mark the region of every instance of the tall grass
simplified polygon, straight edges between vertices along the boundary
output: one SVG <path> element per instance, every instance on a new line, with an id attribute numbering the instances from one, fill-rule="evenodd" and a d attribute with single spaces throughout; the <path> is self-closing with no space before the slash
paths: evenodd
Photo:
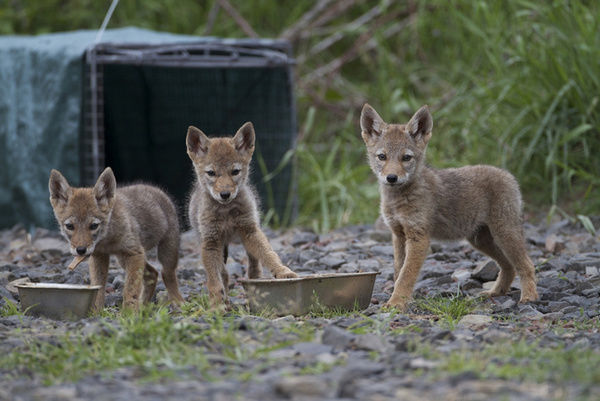
<path id="1" fill-rule="evenodd" d="M 434 130 L 428 154 L 430 164 L 437 167 L 484 163 L 505 167 L 518 177 L 528 205 L 547 210 L 554 204 L 575 215 L 600 212 L 600 125 L 600 3 L 580 0 L 510 1 L 459 0 L 414 2 L 384 0 L 377 2 L 359 2 L 317 29 L 306 29 L 294 42 L 296 56 L 304 61 L 297 66 L 300 139 L 296 155 L 298 176 L 299 214 L 297 222 L 323 232 L 344 224 L 371 222 L 378 214 L 376 185 L 366 165 L 364 150 L 359 134 L 358 117 L 362 103 L 369 101 L 387 121 L 405 122 L 421 104 L 430 104 L 434 119 Z M 42 2 L 14 0 L 11 7 L 0 5 L 0 33 L 34 33 L 69 29 L 98 27 L 109 2 L 54 0 Z M 187 34 L 204 34 L 212 3 L 187 0 L 150 0 L 121 2 L 109 27 L 132 25 Z M 293 2 L 229 0 L 262 37 L 276 37 L 299 20 L 316 2 Z M 239 27 L 221 9 L 210 33 L 219 36 L 245 36 Z M 351 51 L 356 46 L 357 53 L 337 69 L 314 79 L 315 70 Z M 367 24 L 349 24 L 379 4 L 381 15 Z M 323 52 L 310 51 L 317 43 L 340 31 L 340 39 Z M 360 39 L 366 35 L 376 46 L 369 48 Z M 271 222 L 286 221 L 285 216 L 270 216 Z M 390 28 L 397 28 L 394 35 L 385 34 Z"/>

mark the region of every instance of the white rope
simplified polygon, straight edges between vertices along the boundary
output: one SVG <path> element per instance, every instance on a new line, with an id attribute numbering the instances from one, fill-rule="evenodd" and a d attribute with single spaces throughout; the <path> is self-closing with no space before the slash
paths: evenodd
<path id="1" fill-rule="evenodd" d="M 95 43 L 101 42 L 100 41 L 106 28 L 119 1 L 120 0 L 113 0 L 109 8 L 95 39 Z"/>

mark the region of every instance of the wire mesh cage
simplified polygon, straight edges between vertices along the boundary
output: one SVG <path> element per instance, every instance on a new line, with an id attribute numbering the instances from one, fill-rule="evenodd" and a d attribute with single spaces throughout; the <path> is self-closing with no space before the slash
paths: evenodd
<path id="1" fill-rule="evenodd" d="M 186 153 L 185 138 L 188 125 L 194 125 L 210 136 L 232 136 L 245 121 L 252 121 L 256 131 L 256 145 L 251 181 L 257 187 L 263 206 L 276 223 L 285 224 L 294 218 L 296 206 L 293 158 L 288 157 L 294 148 L 297 133 L 293 87 L 293 60 L 289 43 L 285 41 L 244 39 L 233 40 L 208 38 L 197 42 L 175 43 L 164 45 L 99 43 L 86 51 L 80 158 L 80 172 L 83 185 L 93 185 L 104 166 L 112 166 L 119 183 L 140 181 L 151 182 L 165 188 L 183 207 L 193 181 L 193 168 Z"/>

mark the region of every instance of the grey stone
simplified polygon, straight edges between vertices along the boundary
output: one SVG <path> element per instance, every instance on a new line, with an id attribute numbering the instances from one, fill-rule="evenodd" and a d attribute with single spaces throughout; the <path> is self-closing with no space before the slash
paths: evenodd
<path id="1" fill-rule="evenodd" d="M 244 278 L 246 275 L 246 267 L 243 265 L 237 262 L 232 262 L 234 263 L 228 263 L 226 266 L 227 272 L 232 276 L 239 278 Z M 188 274 L 187 272 L 186 277 L 182 277 L 183 279 L 188 280 L 194 276 L 196 272 L 191 269 L 188 269 Z"/>
<path id="2" fill-rule="evenodd" d="M 556 311 L 558 312 L 545 313 L 542 318 L 545 320 L 552 321 L 557 321 L 561 320 L 564 316 L 564 314 L 560 311 Z"/>
<path id="3" fill-rule="evenodd" d="M 320 269 L 320 265 L 319 261 L 315 259 L 311 259 L 304 263 L 300 268 L 296 268 L 295 271 L 298 272 L 312 272 Z"/>
<path id="4" fill-rule="evenodd" d="M 526 305 L 519 305 L 519 312 L 521 316 L 525 317 L 530 320 L 538 320 L 543 318 L 544 314 L 535 309 L 534 307 L 528 304 Z"/>
<path id="5" fill-rule="evenodd" d="M 468 279 L 467 281 L 461 284 L 461 290 L 467 291 L 471 290 L 480 289 L 482 288 L 482 284 L 478 281 L 476 280 Z"/>
<path id="6" fill-rule="evenodd" d="M 348 331 L 333 325 L 329 325 L 324 328 L 321 339 L 322 343 L 328 345 L 338 348 L 342 349 L 350 345 L 354 340 L 356 336 Z"/>
<path id="7" fill-rule="evenodd" d="M 183 268 L 185 269 L 178 269 L 177 272 L 179 278 L 183 280 L 189 280 L 193 278 L 196 274 L 196 270 L 188 268 Z M 228 265 L 228 269 L 229 271 L 229 267 Z"/>
<path id="8" fill-rule="evenodd" d="M 561 301 L 550 301 L 548 304 L 548 309 L 552 312 L 556 312 L 562 310 L 567 307 L 571 305 L 569 302 Z"/>
<path id="9" fill-rule="evenodd" d="M 373 254 L 379 256 L 384 256 L 393 257 L 393 246 L 391 245 L 375 245 L 370 249 Z"/>
<path id="10" fill-rule="evenodd" d="M 312 355 L 312 356 L 321 354 L 326 353 L 330 353 L 332 350 L 332 346 L 330 345 L 312 342 L 303 342 L 301 343 L 293 344 L 292 348 L 296 353 L 304 355 Z"/>
<path id="11" fill-rule="evenodd" d="M 594 297 L 600 294 L 600 287 L 592 287 L 592 288 L 581 291 L 581 293 L 583 296 L 590 297 Z"/>
<path id="12" fill-rule="evenodd" d="M 490 260 L 483 262 L 479 263 L 476 268 L 472 273 L 472 277 L 479 280 L 483 282 L 494 281 L 497 277 L 500 270 L 496 262 L 492 260 Z"/>
<path id="13" fill-rule="evenodd" d="M 313 243 L 318 241 L 319 237 L 318 235 L 312 232 L 308 232 L 304 231 L 304 232 L 295 233 L 291 240 L 291 245 L 295 247 L 309 243 Z"/>
<path id="14" fill-rule="evenodd" d="M 471 277 L 471 273 L 470 270 L 466 269 L 458 269 L 453 272 L 451 276 L 453 280 L 459 283 L 462 283 L 466 281 Z"/>
<path id="15" fill-rule="evenodd" d="M 356 262 L 358 267 L 359 271 L 379 271 L 381 267 L 381 263 L 378 260 L 374 259 L 364 259 Z"/>
<path id="16" fill-rule="evenodd" d="M 570 259 L 567 263 L 567 270 L 572 270 L 576 271 L 585 272 L 587 267 L 593 267 L 600 268 L 600 256 L 597 255 L 597 253 L 589 253 L 587 254 L 582 254 L 574 257 Z"/>
<path id="17" fill-rule="evenodd" d="M 337 389 L 332 387 L 328 380 L 321 376 L 293 376 L 291 377 L 283 377 L 276 382 L 274 387 L 277 393 L 288 398 L 303 397 L 332 397 L 337 391 Z"/>
<path id="18" fill-rule="evenodd" d="M 435 361 L 429 360 L 419 357 L 410 361 L 409 366 L 412 369 L 433 369 L 439 366 L 440 365 L 440 361 Z"/>
<path id="19" fill-rule="evenodd" d="M 547 277 L 543 277 L 538 280 L 538 286 L 544 287 L 548 289 L 549 291 L 554 292 L 562 292 L 572 286 L 570 282 L 564 279 L 559 278 Z"/>
<path id="20" fill-rule="evenodd" d="M 466 327 L 473 328 L 479 328 L 484 327 L 488 325 L 492 322 L 492 318 L 485 315 L 481 315 L 469 314 L 462 317 L 458 324 Z"/>
<path id="21" fill-rule="evenodd" d="M 503 311 L 509 310 L 513 308 L 514 308 L 517 303 L 513 299 L 509 298 L 497 306 L 496 305 L 496 310 Z"/>
<path id="22" fill-rule="evenodd" d="M 112 286 L 116 291 L 124 286 L 124 277 L 121 275 L 116 275 L 113 280 L 112 282 Z"/>
<path id="23" fill-rule="evenodd" d="M 320 259 L 319 261 L 325 268 L 330 269 L 336 269 L 346 262 L 346 260 L 342 258 L 328 255 Z"/>
<path id="24" fill-rule="evenodd" d="M 353 345 L 355 349 L 370 351 L 374 351 L 383 353 L 390 349 L 391 345 L 385 337 L 370 333 L 367 334 L 359 335 L 358 334 L 354 340 Z"/>

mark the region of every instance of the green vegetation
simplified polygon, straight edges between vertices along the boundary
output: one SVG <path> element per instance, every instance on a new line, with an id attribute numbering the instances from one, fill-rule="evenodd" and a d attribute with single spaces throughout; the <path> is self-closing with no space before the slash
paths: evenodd
<path id="1" fill-rule="evenodd" d="M 377 217 L 377 187 L 366 164 L 357 121 L 362 103 L 369 101 L 387 121 L 404 122 L 422 103 L 431 105 L 435 127 L 428 157 L 434 167 L 487 163 L 507 168 L 518 177 L 531 210 L 561 211 L 592 229 L 585 215 L 600 212 L 600 108 L 600 3 L 580 0 L 531 2 L 527 0 L 494 3 L 485 0 L 344 2 L 333 1 L 306 21 L 301 18 L 320 1 L 289 2 L 229 0 L 259 36 L 291 38 L 298 61 L 297 80 L 299 139 L 296 153 L 300 212 L 297 222 L 322 232 L 349 223 L 371 222 Z M 109 27 L 133 25 L 184 34 L 241 37 L 247 35 L 223 9 L 209 18 L 215 2 L 200 2 L 193 0 L 149 0 L 120 2 Z M 37 33 L 99 27 L 108 4 L 91 0 L 14 0 L 0 7 L 0 33 Z M 286 219 L 267 212 L 268 220 L 275 223 Z"/>
<path id="2" fill-rule="evenodd" d="M 19 315 L 20 316 L 24 314 L 20 311 L 20 310 L 19 306 L 8 299 L 4 297 L 3 298 L 4 303 L 0 309 L 0 317 L 6 317 L 15 315 Z"/>
<path id="3" fill-rule="evenodd" d="M 522 340 L 517 342 L 507 342 L 489 345 L 479 350 L 462 350 L 453 352 L 446 356 L 442 356 L 442 362 L 438 374 L 458 374 L 466 372 L 472 372 L 480 378 L 516 379 L 526 381 L 560 383 L 577 382 L 584 385 L 596 384 L 600 379 L 600 373 L 597 368 L 600 363 L 600 352 L 592 351 L 588 348 L 580 348 L 574 347 L 570 349 L 541 347 L 537 342 L 528 343 Z"/>
<path id="4" fill-rule="evenodd" d="M 444 297 L 440 296 L 427 298 L 420 298 L 415 300 L 416 307 L 424 312 L 432 314 L 451 328 L 454 328 L 463 316 L 470 314 L 476 307 L 479 299 L 465 297 L 458 294 L 456 294 L 450 297 Z"/>
<path id="5" fill-rule="evenodd" d="M 137 313 L 124 313 L 111 319 L 112 312 L 108 312 L 105 318 L 97 321 L 97 328 L 88 332 L 77 330 L 55 336 L 29 337 L 23 333 L 27 346 L 12 351 L 3 356 L 2 369 L 17 375 L 36 373 L 48 384 L 75 380 L 93 373 L 108 374 L 119 367 L 136 367 L 135 377 L 141 380 L 155 380 L 193 375 L 199 375 L 206 380 L 212 380 L 211 373 L 215 364 L 224 366 L 225 374 L 243 374 L 247 381 L 254 372 L 242 371 L 243 362 L 252 359 L 259 359 L 263 365 L 271 363 L 268 357 L 270 352 L 299 342 L 314 340 L 314 327 L 300 323 L 290 323 L 278 336 L 279 341 L 274 342 L 272 328 L 262 328 L 260 338 L 255 338 L 240 329 L 236 321 L 237 313 L 224 313 L 220 311 L 204 311 L 203 316 L 185 317 L 172 317 L 167 308 L 149 305 Z"/>

